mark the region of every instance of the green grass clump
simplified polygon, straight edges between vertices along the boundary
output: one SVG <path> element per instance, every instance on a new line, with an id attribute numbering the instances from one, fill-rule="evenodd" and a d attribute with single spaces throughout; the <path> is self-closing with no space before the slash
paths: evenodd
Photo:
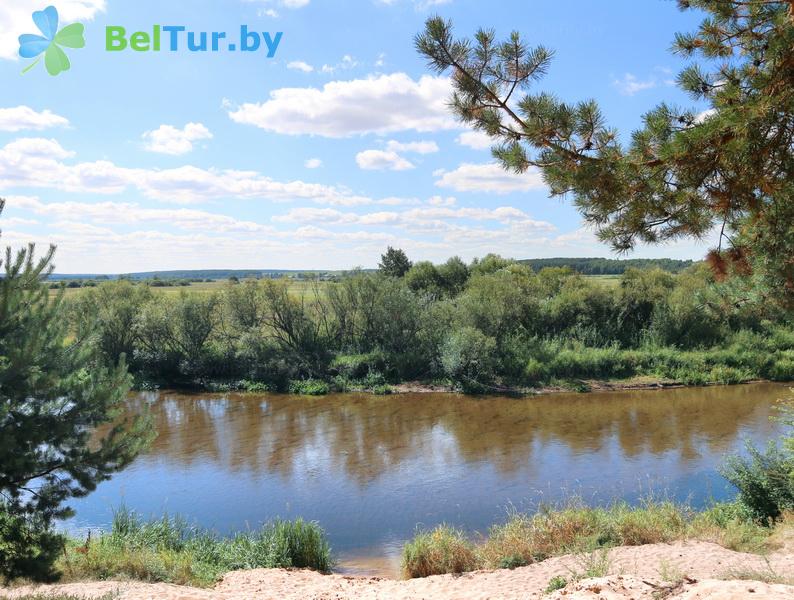
<path id="1" fill-rule="evenodd" d="M 559 510 L 545 509 L 533 515 L 517 513 L 510 515 L 506 523 L 492 527 L 487 540 L 479 550 L 485 566 L 498 567 L 505 557 L 519 557 L 527 564 L 560 554 L 586 552 L 598 548 L 622 545 L 638 545 L 670 541 L 682 536 L 687 526 L 685 513 L 682 509 L 669 502 L 649 503 L 635 509 L 624 503 L 618 503 L 606 508 L 592 508 L 572 504 Z"/>
<path id="2" fill-rule="evenodd" d="M 330 388 L 329 384 L 323 381 L 314 379 L 308 379 L 304 380 L 296 380 L 290 381 L 289 388 L 289 394 L 304 395 L 316 396 L 325 395 L 330 392 Z"/>
<path id="3" fill-rule="evenodd" d="M 591 562 L 600 569 L 607 559 L 606 549 L 617 546 L 636 546 L 691 538 L 711 541 L 737 551 L 761 552 L 769 548 L 774 529 L 761 524 L 740 503 L 719 503 L 700 513 L 668 501 L 646 501 L 636 508 L 622 502 L 605 507 L 586 507 L 575 501 L 560 508 L 545 508 L 534 514 L 511 513 L 503 524 L 493 526 L 484 540 L 475 546 L 458 530 L 445 526 L 419 533 L 404 548 L 403 567 L 407 577 L 417 577 L 485 568 L 513 568 L 537 562 L 553 556 L 572 554 L 595 557 Z"/>
<path id="4" fill-rule="evenodd" d="M 441 525 L 430 531 L 421 531 L 410 541 L 404 546 L 402 564 L 403 571 L 408 577 L 413 578 L 450 573 L 460 573 L 477 569 L 478 563 L 474 546 L 461 531 L 446 525 Z"/>
<path id="5" fill-rule="evenodd" d="M 203 587 L 213 585 L 223 573 L 234 570 L 260 568 L 308 568 L 323 572 L 331 571 L 330 548 L 324 533 L 316 523 L 298 519 L 294 521 L 274 521 L 253 532 L 242 533 L 230 538 L 222 538 L 211 532 L 191 527 L 180 517 L 144 521 L 133 512 L 123 509 L 116 513 L 111 530 L 90 543 L 71 541 L 67 546 L 67 553 L 59 565 L 67 579 L 97 579 L 126 578 L 151 582 L 162 582 Z"/>
<path id="6" fill-rule="evenodd" d="M 549 594 L 557 590 L 565 588 L 569 584 L 566 578 L 562 576 L 555 576 L 550 579 L 548 584 L 545 590 L 545 593 Z"/>

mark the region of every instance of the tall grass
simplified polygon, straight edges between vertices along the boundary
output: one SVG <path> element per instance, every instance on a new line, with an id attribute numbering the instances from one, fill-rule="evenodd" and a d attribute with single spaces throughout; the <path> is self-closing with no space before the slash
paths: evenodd
<path id="1" fill-rule="evenodd" d="M 132 511 L 121 509 L 115 514 L 111 530 L 89 543 L 70 541 L 60 567 L 67 579 L 95 579 L 128 578 L 152 582 L 165 582 L 185 585 L 208 586 L 216 582 L 219 576 L 228 571 L 239 569 L 290 567 L 312 569 L 323 572 L 331 571 L 331 551 L 324 532 L 316 523 L 302 520 L 270 522 L 258 530 L 224 538 L 205 530 L 189 526 L 183 518 L 166 516 L 157 520 L 144 520 Z"/>
<path id="2" fill-rule="evenodd" d="M 713 541 L 733 550 L 759 552 L 768 545 L 771 529 L 753 520 L 747 510 L 737 503 L 720 503 L 703 512 L 696 513 L 687 507 L 664 501 L 647 501 L 636 508 L 622 502 L 605 507 L 586 507 L 575 501 L 560 508 L 545 508 L 534 514 L 512 512 L 503 524 L 492 526 L 487 535 L 476 545 L 459 531 L 446 526 L 420 532 L 404 547 L 403 570 L 408 577 L 422 577 L 435 574 L 454 573 L 481 568 L 510 568 L 529 564 L 562 554 L 586 554 L 617 546 L 633 546 L 693 538 Z"/>
<path id="3" fill-rule="evenodd" d="M 467 572 L 476 569 L 479 563 L 474 546 L 461 531 L 446 525 L 442 525 L 431 531 L 421 531 L 410 541 L 405 545 L 403 553 L 403 570 L 411 577 L 424 577 L 438 574 Z"/>

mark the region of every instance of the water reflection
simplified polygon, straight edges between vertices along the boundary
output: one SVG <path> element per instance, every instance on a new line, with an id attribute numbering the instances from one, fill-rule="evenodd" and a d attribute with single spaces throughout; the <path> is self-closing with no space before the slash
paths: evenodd
<path id="1" fill-rule="evenodd" d="M 122 503 L 147 513 L 179 512 L 207 526 L 228 530 L 256 524 L 275 516 L 317 518 L 329 532 L 335 548 L 345 550 L 394 546 L 411 534 L 417 523 L 453 522 L 471 529 L 482 529 L 501 515 L 507 502 L 522 505 L 576 491 L 596 500 L 638 496 L 640 485 L 698 502 L 728 493 L 715 471 L 727 453 L 740 449 L 744 437 L 759 442 L 776 435 L 775 425 L 769 421 L 773 401 L 786 393 L 785 386 L 757 385 L 635 392 L 558 395 L 526 399 L 469 397 L 446 394 L 426 394 L 379 397 L 349 394 L 314 398 L 266 395 L 140 394 L 129 399 L 133 411 L 148 403 L 159 434 L 149 452 L 91 496 L 76 503 L 79 526 L 107 524 L 111 507 Z"/>

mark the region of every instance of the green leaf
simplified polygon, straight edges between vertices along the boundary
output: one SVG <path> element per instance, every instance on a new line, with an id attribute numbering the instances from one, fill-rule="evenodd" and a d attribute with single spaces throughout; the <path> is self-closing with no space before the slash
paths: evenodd
<path id="1" fill-rule="evenodd" d="M 54 42 L 62 46 L 73 48 L 82 48 L 85 46 L 84 31 L 84 25 L 80 23 L 74 23 L 65 27 L 58 32 L 54 38 Z"/>
<path id="2" fill-rule="evenodd" d="M 55 76 L 62 72 L 70 69 L 70 62 L 67 56 L 60 47 L 53 43 L 47 50 L 45 54 L 45 65 L 47 70 L 50 75 Z"/>

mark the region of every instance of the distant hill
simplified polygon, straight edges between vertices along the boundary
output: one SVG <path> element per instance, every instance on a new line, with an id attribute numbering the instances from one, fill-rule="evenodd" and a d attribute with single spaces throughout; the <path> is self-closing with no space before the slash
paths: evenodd
<path id="1" fill-rule="evenodd" d="M 628 268 L 649 269 L 658 268 L 673 273 L 678 273 L 694 265 L 695 261 L 690 260 L 660 259 L 627 259 L 623 260 L 603 258 L 562 258 L 526 259 L 518 261 L 529 266 L 536 271 L 548 267 L 568 267 L 584 275 L 615 275 L 624 273 Z"/>

